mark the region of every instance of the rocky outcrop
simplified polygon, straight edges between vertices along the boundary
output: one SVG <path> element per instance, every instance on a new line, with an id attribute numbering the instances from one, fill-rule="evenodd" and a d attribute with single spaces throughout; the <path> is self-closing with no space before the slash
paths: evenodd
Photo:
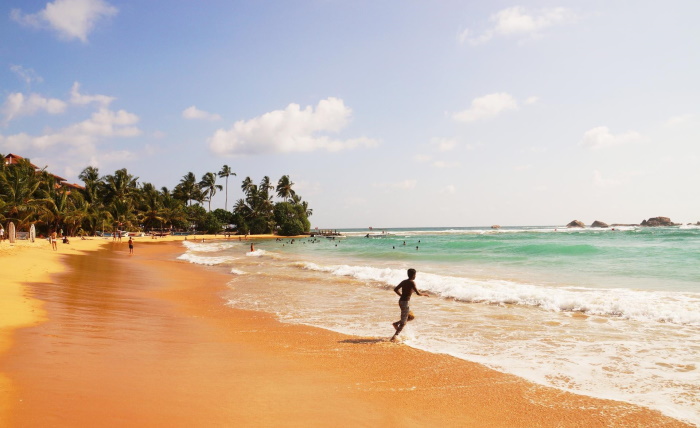
<path id="1" fill-rule="evenodd" d="M 674 226 L 678 224 L 672 222 L 669 217 L 655 217 L 647 220 L 642 220 L 641 226 L 650 227 L 670 226 Z"/>
<path id="2" fill-rule="evenodd" d="M 578 220 L 574 220 L 567 224 L 568 229 L 569 228 L 584 228 L 585 226 L 586 225 L 582 222 Z"/>
<path id="3" fill-rule="evenodd" d="M 595 220 L 591 225 L 591 227 L 600 228 L 607 228 L 610 226 L 606 223 L 601 221 Z"/>
<path id="4" fill-rule="evenodd" d="M 502 227 L 499 225 L 492 225 L 491 228 L 494 229 L 499 229 Z"/>

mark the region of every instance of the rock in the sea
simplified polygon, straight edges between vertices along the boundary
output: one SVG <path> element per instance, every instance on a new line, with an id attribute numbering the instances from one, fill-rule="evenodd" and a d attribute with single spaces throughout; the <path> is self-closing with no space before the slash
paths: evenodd
<path id="1" fill-rule="evenodd" d="M 574 220 L 568 224 L 567 225 L 568 228 L 584 228 L 585 226 L 586 225 L 582 222 L 578 220 Z"/>
<path id="2" fill-rule="evenodd" d="M 597 220 L 592 223 L 591 227 L 602 228 L 608 228 L 609 226 L 607 223 L 600 221 Z"/>
<path id="3" fill-rule="evenodd" d="M 655 217 L 647 220 L 643 220 L 641 224 L 641 226 L 652 227 L 669 226 L 673 226 L 677 225 L 670 220 L 670 218 L 666 217 Z"/>
<path id="4" fill-rule="evenodd" d="M 499 225 L 492 225 L 491 228 L 494 229 L 499 229 L 502 227 Z"/>

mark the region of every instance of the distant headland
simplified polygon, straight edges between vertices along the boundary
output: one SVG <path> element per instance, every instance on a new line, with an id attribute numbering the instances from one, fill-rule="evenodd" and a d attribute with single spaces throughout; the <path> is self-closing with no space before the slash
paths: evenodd
<path id="1" fill-rule="evenodd" d="M 596 228 L 602 228 L 615 227 L 630 226 L 653 227 L 658 227 L 679 226 L 683 224 L 679 223 L 675 223 L 668 217 L 654 217 L 644 220 L 638 224 L 618 224 L 620 223 L 609 224 L 605 222 L 597 220 L 592 223 L 589 227 Z M 578 220 L 574 220 L 567 224 L 567 228 L 584 228 L 586 227 L 584 223 Z M 694 224 L 700 226 L 700 221 Z M 690 225 L 694 223 L 687 223 Z"/>

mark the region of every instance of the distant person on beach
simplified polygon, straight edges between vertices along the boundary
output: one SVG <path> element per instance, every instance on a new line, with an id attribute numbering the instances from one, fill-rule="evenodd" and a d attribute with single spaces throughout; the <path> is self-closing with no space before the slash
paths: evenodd
<path id="1" fill-rule="evenodd" d="M 255 251 L 254 246 L 253 242 L 252 244 L 251 242 L 250 251 L 250 252 L 254 252 Z"/>
<path id="2" fill-rule="evenodd" d="M 5 232 L 3 227 L 0 224 L 0 241 L 1 243 L 4 239 L 4 236 Z"/>
<path id="3" fill-rule="evenodd" d="M 393 289 L 395 293 L 400 296 L 399 303 L 401 311 L 401 317 L 400 321 L 394 322 L 393 325 L 396 330 L 395 334 L 392 336 L 391 341 L 395 341 L 397 337 L 405 326 L 408 321 L 413 318 L 409 316 L 410 312 L 409 302 L 412 294 L 414 292 L 419 296 L 424 296 L 417 289 L 414 281 L 416 277 L 416 269 L 408 269 L 407 273 L 408 279 L 404 280 Z"/>
<path id="4" fill-rule="evenodd" d="M 134 246 L 133 245 L 133 241 L 132 237 L 129 237 L 128 245 L 129 247 L 129 253 L 132 254 L 133 254 L 133 250 Z"/>
<path id="5" fill-rule="evenodd" d="M 50 236 L 50 240 L 51 244 L 53 250 L 57 250 L 57 235 L 56 231 L 53 231 Z"/>

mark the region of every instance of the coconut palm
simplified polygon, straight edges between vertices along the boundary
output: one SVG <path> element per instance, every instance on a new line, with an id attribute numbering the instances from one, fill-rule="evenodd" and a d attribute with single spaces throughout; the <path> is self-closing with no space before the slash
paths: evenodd
<path id="1" fill-rule="evenodd" d="M 25 226 L 35 217 L 39 215 L 45 210 L 47 199 L 41 191 L 42 187 L 46 188 L 47 184 L 42 181 L 42 175 L 37 173 L 34 168 L 27 159 L 21 159 L 18 163 L 14 164 L 10 167 L 5 167 L 0 177 L 0 198 L 3 202 L 2 210 L 2 214 L 6 219 L 17 221 L 19 227 Z"/>
<path id="2" fill-rule="evenodd" d="M 211 201 L 217 190 L 222 190 L 223 186 L 216 184 L 217 174 L 210 172 L 208 172 L 203 175 L 202 179 L 199 183 L 199 185 L 201 192 L 206 198 L 209 207 L 208 211 L 211 212 Z"/>
<path id="3" fill-rule="evenodd" d="M 228 179 L 230 175 L 236 176 L 236 173 L 232 171 L 230 167 L 227 165 L 223 165 L 222 169 L 218 172 L 218 176 L 220 177 L 224 177 L 226 178 L 225 189 L 225 194 L 226 192 L 225 199 L 225 209 L 227 212 L 228 185 Z"/>
<path id="4" fill-rule="evenodd" d="M 197 180 L 193 172 L 189 172 L 183 176 L 179 184 L 175 188 L 173 194 L 176 198 L 184 202 L 188 207 L 191 200 L 196 200 L 200 198 L 200 194 L 201 192 L 197 184 Z"/>
<path id="5" fill-rule="evenodd" d="M 288 175 L 283 175 L 279 180 L 276 188 L 277 196 L 285 200 L 288 200 L 296 195 L 292 187 L 295 183 L 291 181 Z"/>
<path id="6" fill-rule="evenodd" d="M 112 175 L 108 175 L 104 177 L 101 183 L 104 201 L 105 205 L 117 201 L 125 203 L 131 199 L 137 192 L 138 178 L 128 173 L 127 169 L 123 168 L 123 169 L 118 170 Z"/>
<path id="7" fill-rule="evenodd" d="M 262 196 L 266 198 L 269 198 L 269 190 L 273 190 L 275 187 L 271 184 L 269 176 L 264 176 L 259 186 L 259 191 L 262 192 Z"/>
<path id="8" fill-rule="evenodd" d="M 88 202 L 92 204 L 96 203 L 99 199 L 98 193 L 101 181 L 99 176 L 99 172 L 98 168 L 91 166 L 84 168 L 80 174 L 78 178 L 83 181 L 85 189 L 82 192 Z"/>
<path id="9" fill-rule="evenodd" d="M 249 193 L 251 186 L 254 186 L 252 179 L 250 177 L 246 177 L 243 181 L 241 187 L 242 191 L 247 195 Z"/>
<path id="10" fill-rule="evenodd" d="M 141 186 L 140 193 L 138 211 L 137 217 L 140 224 L 144 225 L 147 228 L 153 228 L 161 224 L 163 220 L 162 213 L 163 208 L 162 203 L 162 194 L 150 183 L 145 183 Z"/>

